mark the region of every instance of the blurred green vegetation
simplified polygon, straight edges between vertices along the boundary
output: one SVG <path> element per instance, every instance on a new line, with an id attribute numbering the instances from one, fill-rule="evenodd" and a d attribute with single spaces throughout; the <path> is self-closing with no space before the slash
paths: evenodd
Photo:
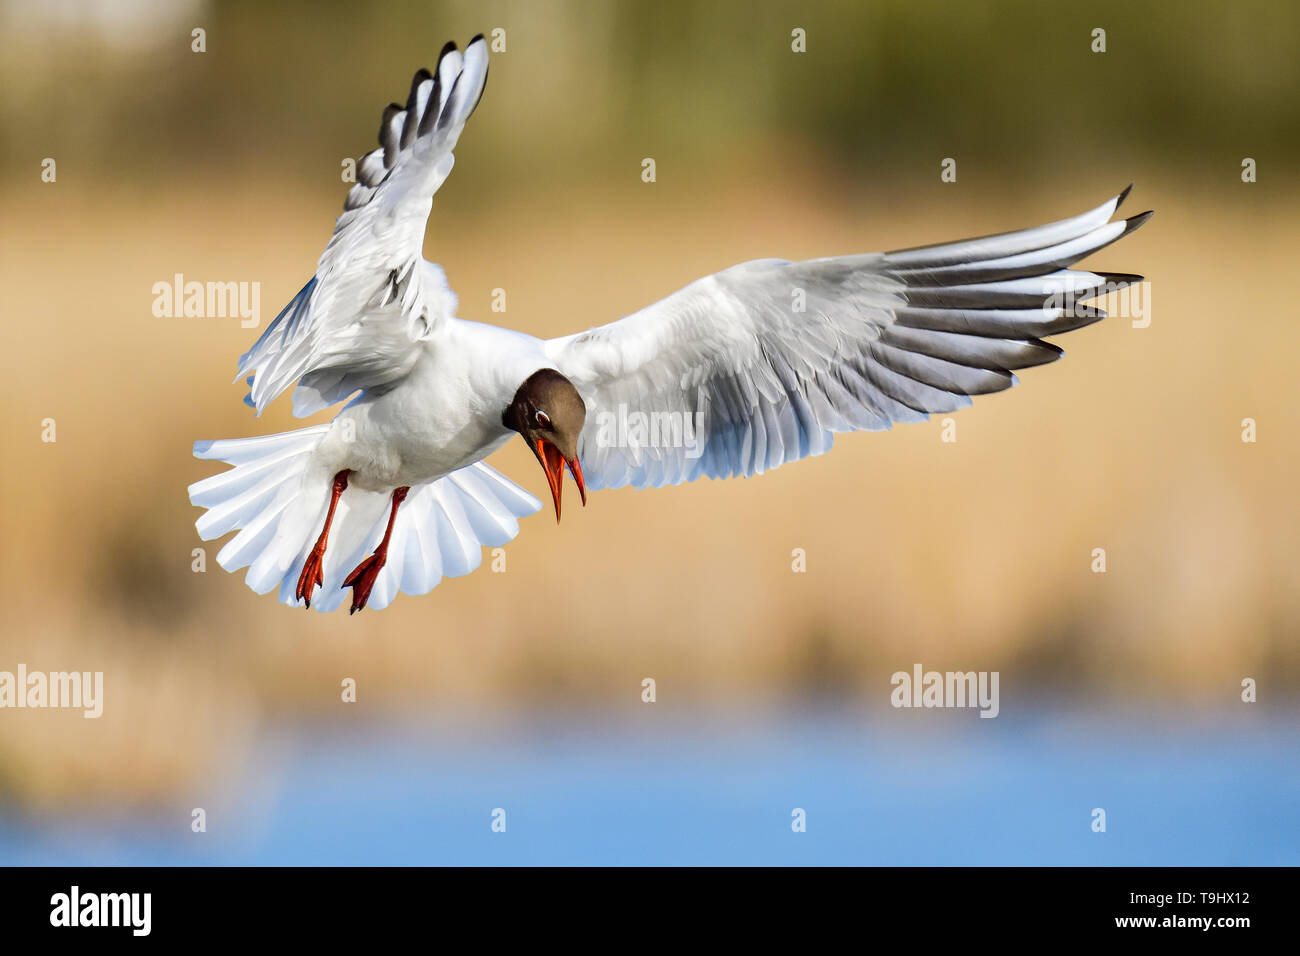
<path id="1" fill-rule="evenodd" d="M 684 175 L 706 180 L 740 148 L 814 150 L 854 171 L 893 169 L 933 179 L 939 158 L 959 156 L 963 174 L 1001 182 L 1051 177 L 1056 164 L 1104 163 L 1117 151 L 1164 160 L 1185 175 L 1214 174 L 1250 155 L 1266 168 L 1295 153 L 1298 143 L 1300 4 L 1261 0 L 1234 3 L 1108 0 L 1084 5 L 1021 0 L 988 4 L 908 0 L 861 0 L 632 3 L 374 0 L 345 2 L 96 4 L 97 16 L 52 12 L 34 4 L 8 3 L 0 49 L 5 168 L 30 167 L 33 154 L 73 157 L 103 179 L 150 180 L 186 169 L 257 169 L 259 178 L 336 183 L 339 160 L 368 150 L 384 103 L 403 100 L 415 67 L 432 63 L 443 41 L 504 28 L 508 50 L 495 56 L 489 94 L 474 127 L 471 179 L 494 184 L 525 155 L 532 177 L 586 181 L 618 174 L 646 154 Z M 207 53 L 190 52 L 190 29 L 207 30 Z M 791 52 L 792 29 L 807 31 L 807 53 Z M 1091 52 L 1093 28 L 1106 29 L 1106 53 Z M 630 156 L 607 150 L 612 130 Z"/>

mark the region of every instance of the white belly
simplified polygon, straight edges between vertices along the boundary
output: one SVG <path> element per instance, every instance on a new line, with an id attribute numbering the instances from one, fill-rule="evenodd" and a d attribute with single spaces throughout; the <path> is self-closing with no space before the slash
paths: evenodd
<path id="1" fill-rule="evenodd" d="M 316 452 L 320 467 L 331 473 L 351 468 L 350 483 L 379 492 L 430 481 L 476 462 L 501 447 L 515 434 L 501 423 L 501 414 L 526 376 L 547 364 L 541 350 L 540 340 L 504 329 L 454 320 L 447 330 L 431 343 L 409 376 L 384 393 L 363 396 L 340 412 Z"/>

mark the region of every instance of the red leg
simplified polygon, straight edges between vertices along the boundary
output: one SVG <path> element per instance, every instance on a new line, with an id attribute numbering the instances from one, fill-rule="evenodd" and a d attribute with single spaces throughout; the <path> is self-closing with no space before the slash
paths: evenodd
<path id="1" fill-rule="evenodd" d="M 408 485 L 394 489 L 389 520 L 383 538 L 375 551 L 358 565 L 345 580 L 344 585 L 353 587 L 353 599 L 350 614 L 365 607 L 379 573 L 386 563 L 388 547 L 398 508 L 410 490 Z"/>
<path id="2" fill-rule="evenodd" d="M 313 548 L 306 558 L 295 593 L 297 598 L 304 601 L 305 607 L 309 608 L 311 595 L 316 586 L 323 586 L 322 565 L 331 525 L 339 499 L 348 486 L 349 468 L 337 473 L 334 479 L 331 499 L 322 532 Z"/>

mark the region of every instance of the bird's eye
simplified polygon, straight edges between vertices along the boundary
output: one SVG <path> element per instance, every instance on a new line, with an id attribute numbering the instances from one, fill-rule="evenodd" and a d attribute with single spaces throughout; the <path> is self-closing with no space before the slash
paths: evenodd
<path id="1" fill-rule="evenodd" d="M 550 427 L 551 423 L 549 416 L 544 411 L 538 410 L 535 414 L 535 420 L 538 426 L 545 429 Z"/>

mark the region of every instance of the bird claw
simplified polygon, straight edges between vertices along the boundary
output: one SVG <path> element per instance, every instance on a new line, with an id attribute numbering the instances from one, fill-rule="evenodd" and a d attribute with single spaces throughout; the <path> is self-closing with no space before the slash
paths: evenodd
<path id="1" fill-rule="evenodd" d="M 386 562 L 386 551 L 379 549 L 366 558 L 344 579 L 343 587 L 353 587 L 353 598 L 349 614 L 352 614 L 365 607 L 378 576 Z"/>
<path id="2" fill-rule="evenodd" d="M 315 588 L 319 586 L 323 587 L 323 550 L 319 551 L 313 549 L 306 558 L 295 592 L 297 598 L 304 601 L 304 606 L 309 609 L 312 594 Z"/>

